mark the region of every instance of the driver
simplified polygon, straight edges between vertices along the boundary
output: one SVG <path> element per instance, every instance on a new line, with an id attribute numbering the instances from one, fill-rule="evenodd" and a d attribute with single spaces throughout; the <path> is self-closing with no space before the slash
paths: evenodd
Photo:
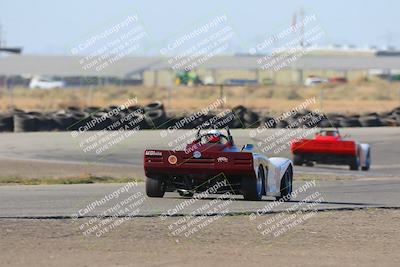
<path id="1" fill-rule="evenodd" d="M 210 130 L 207 134 L 207 142 L 210 143 L 216 144 L 220 144 L 222 143 L 221 140 L 221 132 L 217 130 L 213 129 L 215 130 Z"/>
<path id="2" fill-rule="evenodd" d="M 336 137 L 337 135 L 338 134 L 334 131 L 326 131 L 326 136 L 331 136 Z"/>

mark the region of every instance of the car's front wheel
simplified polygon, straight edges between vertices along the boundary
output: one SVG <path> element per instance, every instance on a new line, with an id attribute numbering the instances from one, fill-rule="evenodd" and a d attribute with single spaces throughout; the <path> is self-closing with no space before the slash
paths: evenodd
<path id="1" fill-rule="evenodd" d="M 165 192 L 165 190 L 163 182 L 162 177 L 158 176 L 153 176 L 151 177 L 147 177 L 146 182 L 146 193 L 148 197 L 156 197 L 161 198 L 164 196 Z"/>

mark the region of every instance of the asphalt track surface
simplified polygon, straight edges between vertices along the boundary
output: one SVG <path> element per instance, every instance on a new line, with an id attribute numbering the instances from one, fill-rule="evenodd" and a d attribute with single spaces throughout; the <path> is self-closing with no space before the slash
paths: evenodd
<path id="1" fill-rule="evenodd" d="M 293 201 L 275 206 L 270 211 L 281 211 L 287 208 L 301 209 L 307 207 L 307 203 L 300 202 L 305 198 L 316 192 L 323 198 L 321 203 L 316 203 L 314 207 L 320 210 L 331 209 L 354 209 L 372 207 L 400 207 L 400 128 L 357 128 L 341 129 L 342 134 L 349 134 L 353 139 L 371 144 L 372 148 L 372 166 L 370 172 L 361 172 L 349 171 L 347 166 L 334 166 L 296 167 L 294 173 L 310 173 L 318 176 L 324 174 L 332 174 L 338 176 L 353 176 L 350 180 L 317 181 L 316 187 L 312 187 L 305 192 L 300 193 Z M 162 137 L 160 131 L 140 131 L 124 138 L 117 144 L 99 154 L 93 150 L 85 153 L 80 144 L 95 134 L 94 132 L 83 133 L 73 138 L 70 133 L 36 133 L 0 134 L 0 156 L 10 159 L 35 159 L 48 161 L 73 162 L 92 164 L 119 164 L 133 166 L 138 172 L 142 172 L 142 157 L 144 148 L 169 148 L 168 144 L 172 141 L 172 149 L 178 137 L 188 134 L 188 131 L 177 131 Z M 89 205 L 120 188 L 122 184 L 95 184 L 91 185 L 54 185 L 32 186 L 0 186 L 0 217 L 26 217 L 35 218 L 40 217 L 59 218 L 72 216 Z M 143 203 L 138 206 L 135 215 L 144 216 L 155 216 L 172 210 L 187 200 L 174 193 L 167 193 L 163 199 L 149 198 L 145 197 Z M 250 213 L 261 209 L 272 202 L 272 198 L 264 198 L 262 202 L 243 201 L 241 196 L 234 196 L 227 207 L 230 213 Z M 84 214 L 84 216 L 96 216 L 137 192 L 144 194 L 144 184 L 140 183 L 128 191 Z M 266 138 L 280 130 L 269 130 L 255 135 L 251 130 L 233 130 L 232 132 L 238 145 L 253 143 Z M 187 214 L 196 210 L 206 214 L 209 210 L 203 208 L 218 196 L 213 195 L 207 198 L 199 200 L 178 210 L 175 214 Z M 291 157 L 287 147 L 283 147 L 284 151 L 277 153 L 270 151 L 267 156 L 282 156 Z M 296 181 L 294 188 L 299 188 L 306 181 Z M 283 136 L 289 136 L 290 132 L 285 132 Z M 123 217 L 129 213 L 118 214 Z M 176 143 L 186 143 L 180 140 Z M 113 216 L 113 212 L 107 214 Z"/>
<path id="2" fill-rule="evenodd" d="M 0 157 L 16 159 L 30 159 L 91 164 L 120 164 L 132 166 L 139 172 L 143 173 L 142 161 L 144 149 L 174 149 L 177 144 L 184 144 L 193 139 L 194 134 L 184 130 L 179 130 L 162 137 L 162 131 L 152 130 L 136 131 L 127 137 L 115 132 L 106 132 L 110 140 L 120 138 L 118 143 L 103 151 L 96 151 L 101 145 L 89 150 L 89 145 L 85 141 L 89 139 L 100 140 L 97 136 L 98 132 L 84 132 L 73 138 L 70 132 L 19 133 L 6 133 L 0 134 Z M 325 166 L 319 165 L 312 168 L 308 167 L 296 167 L 296 172 L 345 174 L 360 177 L 400 176 L 400 127 L 377 127 L 375 128 L 341 128 L 342 135 L 350 135 L 351 139 L 371 144 L 372 150 L 372 163 L 371 170 L 367 172 L 359 172 L 349 171 L 347 166 Z M 257 143 L 277 133 L 280 129 L 270 129 L 258 134 L 254 137 L 249 136 L 254 132 L 254 128 L 245 130 L 232 130 L 232 134 L 238 146 L 249 143 L 255 144 L 256 152 L 259 147 Z M 291 131 L 286 130 L 284 134 L 278 135 L 279 138 L 284 137 L 283 144 L 277 144 L 265 154 L 270 157 L 279 156 L 292 158 L 287 143 L 290 139 Z M 274 153 L 275 148 L 283 148 L 282 152 Z M 261 144 L 260 148 L 265 148 L 265 143 Z"/>
<path id="3" fill-rule="evenodd" d="M 218 195 L 211 195 L 204 199 L 197 200 L 192 203 L 187 202 L 186 207 L 175 209 L 189 199 L 180 197 L 177 193 L 166 193 L 163 199 L 144 197 L 144 183 L 139 183 L 138 185 L 121 194 L 117 197 L 93 208 L 88 208 L 93 203 L 118 190 L 123 184 L 66 185 L 14 186 L 0 186 L 0 217 L 17 218 L 23 217 L 28 218 L 61 218 L 73 216 L 80 213 L 83 217 L 90 216 L 97 216 L 109 209 L 108 216 L 116 215 L 117 211 L 110 212 L 116 205 L 127 199 L 136 192 L 142 192 L 144 200 L 141 204 L 118 215 L 125 216 L 138 209 L 137 216 L 155 216 L 163 214 L 177 215 L 188 214 L 196 210 L 198 214 L 206 214 L 210 211 L 214 214 L 222 213 L 222 209 L 215 210 L 207 207 L 210 202 L 217 199 Z M 317 192 L 323 200 L 312 207 L 319 210 L 326 210 L 330 209 L 339 210 L 380 207 L 400 207 L 400 180 L 369 180 L 318 182 L 316 186 L 308 189 L 289 202 L 283 203 L 272 207 L 273 198 L 264 197 L 262 201 L 244 201 L 242 196 L 234 196 L 229 203 L 225 198 L 217 203 L 226 203 L 229 214 L 249 214 L 253 212 L 262 211 L 264 207 L 272 208 L 264 211 L 273 212 L 283 211 L 288 208 L 299 209 L 305 209 L 317 198 L 301 203 L 309 196 Z M 300 186 L 306 182 L 295 182 L 295 188 Z M 139 203 L 140 196 L 129 203 Z"/>

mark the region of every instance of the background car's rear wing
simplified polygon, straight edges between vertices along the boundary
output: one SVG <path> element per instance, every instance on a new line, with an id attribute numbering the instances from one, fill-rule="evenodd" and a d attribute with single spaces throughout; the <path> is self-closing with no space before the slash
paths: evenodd
<path id="1" fill-rule="evenodd" d="M 293 153 L 322 153 L 337 154 L 356 155 L 357 151 L 357 144 L 353 141 L 333 141 L 306 139 L 302 139 L 302 140 L 292 143 L 291 149 Z"/>

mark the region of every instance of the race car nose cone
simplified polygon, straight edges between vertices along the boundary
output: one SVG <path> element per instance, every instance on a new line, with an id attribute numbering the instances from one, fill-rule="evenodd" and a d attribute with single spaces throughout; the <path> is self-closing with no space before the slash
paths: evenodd
<path id="1" fill-rule="evenodd" d="M 170 155 L 168 158 L 168 162 L 173 165 L 177 163 L 177 157 L 174 155 Z"/>

